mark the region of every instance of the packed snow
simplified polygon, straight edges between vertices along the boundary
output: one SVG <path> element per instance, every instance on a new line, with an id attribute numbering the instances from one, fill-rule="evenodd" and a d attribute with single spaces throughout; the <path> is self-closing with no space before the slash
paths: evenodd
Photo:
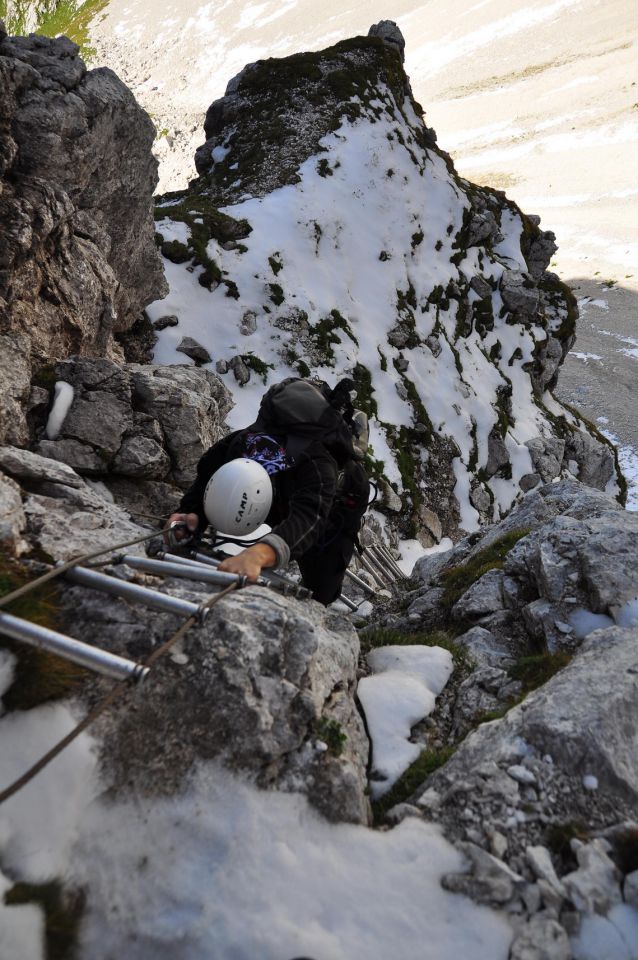
<path id="1" fill-rule="evenodd" d="M 638 911 L 626 904 L 618 904 L 613 906 L 606 917 L 594 915 L 584 917 L 578 936 L 572 939 L 573 960 L 638 960 Z"/>
<path id="2" fill-rule="evenodd" d="M 64 381 L 56 381 L 54 389 L 54 398 L 53 405 L 48 418 L 45 430 L 46 435 L 49 440 L 55 440 L 59 434 L 67 414 L 72 404 L 74 396 L 74 389 L 71 384 Z"/>
<path id="3" fill-rule="evenodd" d="M 601 431 L 617 448 L 619 465 L 627 483 L 627 492 L 626 509 L 632 511 L 638 510 L 638 451 L 628 445 L 621 445 L 620 441 L 618 436 L 608 429 L 602 429 Z M 600 423 L 602 418 L 598 418 Z"/>
<path id="4" fill-rule="evenodd" d="M 364 711 L 369 735 L 372 742 L 372 770 L 370 786 L 373 799 L 377 799 L 387 792 L 401 775 L 418 758 L 424 746 L 410 741 L 412 728 L 433 711 L 437 696 L 445 686 L 453 670 L 452 656 L 449 651 L 436 646 L 410 645 L 397 645 L 377 648 L 369 653 L 367 659 L 372 674 L 359 681 L 358 696 Z"/>
<path id="5" fill-rule="evenodd" d="M 261 791 L 214 763 L 202 765 L 184 793 L 170 798 L 145 797 L 132 802 L 98 796 L 92 741 L 86 734 L 2 809 L 0 824 L 0 857 L 11 876 L 37 881 L 59 877 L 71 888 L 85 886 L 91 891 L 81 930 L 80 954 L 99 960 L 125 955 L 128 960 L 145 960 L 151 953 L 160 960 L 199 960 L 203 957 L 232 957 L 236 960 L 284 960 L 303 955 L 341 960 L 409 960 L 506 959 L 512 932 L 504 916 L 442 889 L 441 875 L 463 869 L 463 858 L 432 825 L 410 819 L 389 833 L 323 821 L 302 796 Z M 70 716 L 63 706 L 18 713 L 0 720 L 4 748 L 0 762 L 0 785 L 4 785 L 69 727 Z M 37 906 L 6 906 L 0 902 L 0 956 L 9 960 L 44 960 L 43 915 Z M 0 892 L 13 884 L 0 873 Z"/>

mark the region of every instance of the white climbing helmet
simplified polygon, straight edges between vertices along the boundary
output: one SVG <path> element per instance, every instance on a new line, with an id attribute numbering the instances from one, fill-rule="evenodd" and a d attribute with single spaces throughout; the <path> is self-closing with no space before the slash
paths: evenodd
<path id="1" fill-rule="evenodd" d="M 207 484 L 204 494 L 204 511 L 209 522 L 216 531 L 233 536 L 242 536 L 251 534 L 265 521 L 272 503 L 272 485 L 269 475 L 262 465 L 248 458 L 238 458 L 226 463 L 215 472 Z"/>

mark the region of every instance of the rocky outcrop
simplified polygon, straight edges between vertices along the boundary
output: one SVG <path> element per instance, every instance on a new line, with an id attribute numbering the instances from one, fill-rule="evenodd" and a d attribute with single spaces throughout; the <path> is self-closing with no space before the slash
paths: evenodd
<path id="1" fill-rule="evenodd" d="M 488 632 L 495 649 L 508 650 L 514 659 L 529 650 L 570 651 L 577 647 L 585 634 L 596 626 L 611 625 L 620 607 L 638 596 L 638 578 L 632 558 L 638 555 L 638 515 L 622 511 L 614 500 L 573 481 L 546 484 L 530 493 L 505 521 L 484 531 L 479 538 L 461 541 L 451 552 L 420 560 L 415 571 L 425 585 L 415 590 L 404 614 L 390 618 L 393 625 L 416 629 L 431 629 L 450 625 L 467 626 L 467 645 L 482 645 Z M 459 642 L 466 643 L 466 634 L 461 631 Z"/>
<path id="2" fill-rule="evenodd" d="M 179 499 L 180 490 L 192 482 L 199 457 L 226 432 L 224 420 L 232 405 L 230 394 L 219 378 L 209 371 L 186 366 L 151 366 L 132 364 L 116 364 L 113 360 L 76 357 L 57 364 L 50 373 L 49 381 L 67 383 L 72 389 L 72 402 L 51 440 L 50 401 L 42 403 L 35 431 L 40 438 L 36 444 L 37 453 L 74 468 L 81 475 L 105 481 L 116 500 L 137 511 L 162 515 Z"/>
<path id="3" fill-rule="evenodd" d="M 369 822 L 366 769 L 369 744 L 355 702 L 359 640 L 350 620 L 311 601 L 302 602 L 259 586 L 228 597 L 214 608 L 202 624 L 192 628 L 171 656 L 159 661 L 141 695 L 105 718 L 96 730 L 101 746 L 103 783 L 121 795 L 161 796 L 183 790 L 199 762 L 217 758 L 231 768 L 244 770 L 260 786 L 305 793 L 313 805 L 332 821 Z M 0 447 L 0 544 L 8 555 L 27 551 L 62 561 L 153 532 L 136 524 L 110 498 L 103 484 L 91 485 L 70 467 L 20 448 Z M 62 582 L 55 594 L 56 628 L 88 643 L 138 660 L 146 657 L 180 625 L 176 617 Z M 119 565 L 106 569 L 116 577 L 141 580 L 148 586 L 202 602 L 211 590 L 204 585 L 137 575 L 129 568 Z M 92 702 L 102 689 L 97 681 L 78 692 Z M 29 568 L 28 580 L 41 568 Z"/>
<path id="4" fill-rule="evenodd" d="M 156 163 L 150 152 L 155 128 L 128 90 L 108 68 L 87 72 L 75 45 L 65 38 L 8 37 L 2 29 L 0 38 L 0 217 L 3 227 L 0 237 L 0 350 L 3 384 L 0 400 L 0 441 L 23 444 L 28 440 L 26 413 L 31 376 L 49 362 L 73 354 L 122 356 L 115 337 L 136 322 L 145 306 L 166 291 L 162 269 L 154 243 L 150 201 L 156 181 Z"/>
<path id="5" fill-rule="evenodd" d="M 152 319 L 162 327 L 165 314 L 179 316 L 180 346 L 173 330 L 157 328 L 162 351 L 188 350 L 198 363 L 211 363 L 234 391 L 251 387 L 258 375 L 266 385 L 285 375 L 309 375 L 317 367 L 354 378 L 358 389 L 357 402 L 373 422 L 371 455 L 383 495 L 380 506 L 403 536 L 416 537 L 426 546 L 501 518 L 523 493 L 556 477 L 575 476 L 596 488 L 621 495 L 612 446 L 574 412 L 560 406 L 551 395 L 561 365 L 574 340 L 578 309 L 572 293 L 548 267 L 556 246 L 554 236 L 499 191 L 474 185 L 459 176 L 415 102 L 403 67 L 404 39 L 393 21 L 381 21 L 364 37 L 350 38 L 322 51 L 250 63 L 229 83 L 224 97 L 209 106 L 204 126 L 206 141 L 195 154 L 199 180 L 160 201 L 156 212 L 163 253 L 173 264 L 174 287 L 167 304 L 152 308 Z M 190 324 L 180 301 L 195 278 L 205 291 L 192 293 L 206 323 Z M 249 337 L 246 353 L 237 354 L 237 343 Z"/>
<path id="6" fill-rule="evenodd" d="M 250 772 L 260 786 L 306 793 L 313 804 L 331 820 L 367 823 L 369 816 L 366 770 L 369 743 L 354 702 L 359 641 L 350 621 L 309 601 L 300 602 L 254 586 L 217 604 L 203 625 L 189 632 L 174 659 L 161 660 L 143 694 L 130 709 L 105 721 L 100 732 L 104 775 L 117 791 L 162 795 L 182 790 L 197 762 L 217 757 L 232 768 Z M 66 598 L 77 636 L 99 633 L 103 646 L 129 656 L 144 656 L 170 633 L 172 618 L 118 602 L 105 603 L 104 596 L 73 588 Z M 168 584 L 172 592 L 203 600 L 203 594 L 188 591 L 174 581 Z"/>
<path id="7" fill-rule="evenodd" d="M 571 958 L 570 939 L 588 916 L 610 916 L 617 905 L 631 902 L 635 810 L 638 803 L 636 744 L 638 737 L 638 577 L 633 560 L 638 554 L 638 515 L 620 510 L 615 500 L 573 481 L 548 483 L 529 493 L 505 521 L 458 543 L 452 550 L 419 560 L 414 575 L 421 581 L 400 613 L 388 614 L 381 622 L 395 632 L 445 630 L 461 675 L 424 727 L 415 728 L 412 738 L 427 750 L 443 748 L 445 762 L 389 816 L 395 821 L 409 814 L 439 823 L 467 857 L 468 870 L 444 877 L 445 887 L 509 912 L 516 933 L 510 958 Z"/>

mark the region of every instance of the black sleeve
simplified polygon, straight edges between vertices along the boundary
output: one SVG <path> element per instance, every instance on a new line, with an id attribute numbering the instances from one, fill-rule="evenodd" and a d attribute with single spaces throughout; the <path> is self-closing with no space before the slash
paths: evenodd
<path id="1" fill-rule="evenodd" d="M 273 528 L 272 532 L 262 539 L 274 547 L 283 566 L 289 559 L 295 559 L 301 556 L 319 540 L 325 529 L 327 520 L 334 501 L 337 484 L 337 465 L 329 455 L 304 456 L 294 470 L 294 478 L 289 486 L 287 516 Z M 282 549 L 283 544 L 288 550 Z"/>
<path id="2" fill-rule="evenodd" d="M 208 525 L 208 520 L 204 512 L 203 499 L 206 486 L 213 473 L 229 460 L 229 447 L 237 434 L 233 433 L 223 438 L 215 444 L 203 455 L 198 463 L 196 477 L 193 483 L 184 494 L 177 510 L 184 513 L 197 513 L 199 520 L 199 531 L 202 532 Z"/>

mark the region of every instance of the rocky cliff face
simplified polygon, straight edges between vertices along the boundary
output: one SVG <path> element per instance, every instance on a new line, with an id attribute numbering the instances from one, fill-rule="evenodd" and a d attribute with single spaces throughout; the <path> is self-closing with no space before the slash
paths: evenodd
<path id="1" fill-rule="evenodd" d="M 3 227 L 0 237 L 0 330 L 3 389 L 0 401 L 0 438 L 23 444 L 29 439 L 26 417 L 32 375 L 52 361 L 74 354 L 123 357 L 115 337 L 138 321 L 146 304 L 166 292 L 161 267 L 153 242 L 151 198 L 156 181 L 156 165 L 150 152 L 155 129 L 128 90 L 108 68 L 87 72 L 75 45 L 65 38 L 51 40 L 38 36 L 10 38 L 0 30 L 0 215 Z"/>
<path id="2" fill-rule="evenodd" d="M 402 68 L 399 36 L 387 23 L 373 34 L 316 54 L 249 66 L 209 111 L 198 179 L 188 192 L 163 199 L 157 211 L 171 294 L 149 308 L 159 335 L 155 364 L 124 363 L 116 338 L 163 289 L 147 209 L 154 176 L 147 120 L 112 73 L 87 73 L 68 41 L 0 39 L 0 103 L 7 118 L 0 143 L 0 338 L 4 343 L 0 464 L 0 593 L 37 574 L 43 566 L 152 532 L 140 522 L 171 511 L 201 452 L 233 423 L 250 420 L 265 383 L 285 373 L 353 374 L 373 427 L 369 464 L 382 483 L 385 513 L 426 542 L 511 512 L 416 565 L 411 583 L 376 599 L 361 640 L 343 613 L 255 586 L 227 598 L 153 669 L 150 679 L 3 809 L 0 836 L 0 919 L 14 955 L 42 957 L 43 884 L 68 914 L 86 904 L 79 935 L 81 956 L 189 957 L 221 954 L 275 958 L 346 944 L 354 957 L 373 916 L 412 960 L 441 917 L 454 917 L 433 942 L 438 960 L 462 954 L 493 960 L 589 960 L 588 943 L 625 943 L 630 958 L 638 904 L 636 717 L 637 706 L 638 525 L 610 494 L 617 491 L 611 450 L 550 396 L 577 315 L 570 294 L 546 269 L 554 241 L 501 194 L 461 181 L 423 121 Z M 73 725 L 74 718 L 103 694 L 105 683 L 0 642 L 2 787 Z M 144 658 L 176 628 L 176 618 L 64 583 L 14 611 L 130 658 Z M 201 584 L 149 577 L 110 555 L 110 574 L 199 602 L 209 593 Z M 386 873 L 376 856 L 353 868 L 362 839 L 400 847 L 397 868 Z M 244 921 L 260 895 L 267 902 L 257 934 Z M 332 891 L 340 872 L 347 876 L 342 919 Z M 241 879 L 216 914 L 227 873 Z M 356 899 L 363 878 L 376 907 Z M 375 927 L 369 956 L 390 955 L 379 943 Z M 465 858 L 459 857 L 430 824 L 436 822 Z M 465 892 L 483 907 L 469 904 L 444 892 Z M 405 916 L 426 922 L 413 937 Z M 384 831 L 361 830 L 372 814 Z M 270 843 L 266 880 L 258 867 Z"/>
<path id="3" fill-rule="evenodd" d="M 372 418 L 370 467 L 380 480 L 386 509 L 403 530 L 427 543 L 502 515 L 522 492 L 562 475 L 575 475 L 600 489 L 619 490 L 613 454 L 605 441 L 552 397 L 561 362 L 573 342 L 578 309 L 571 293 L 548 268 L 555 240 L 501 192 L 477 187 L 458 176 L 413 98 L 402 64 L 401 34 L 390 24 L 384 36 L 356 37 L 321 52 L 250 64 L 230 82 L 225 97 L 211 105 L 205 119 L 206 142 L 195 155 L 199 177 L 186 192 L 165 196 L 156 210 L 171 293 L 150 312 L 162 325 L 155 357 L 173 363 L 198 340 L 197 362 L 212 361 L 236 394 L 235 424 L 246 418 L 264 384 L 284 375 L 316 373 L 329 379 L 348 373 L 358 382 L 358 402 Z M 178 323 L 164 328 L 163 313 Z"/>

